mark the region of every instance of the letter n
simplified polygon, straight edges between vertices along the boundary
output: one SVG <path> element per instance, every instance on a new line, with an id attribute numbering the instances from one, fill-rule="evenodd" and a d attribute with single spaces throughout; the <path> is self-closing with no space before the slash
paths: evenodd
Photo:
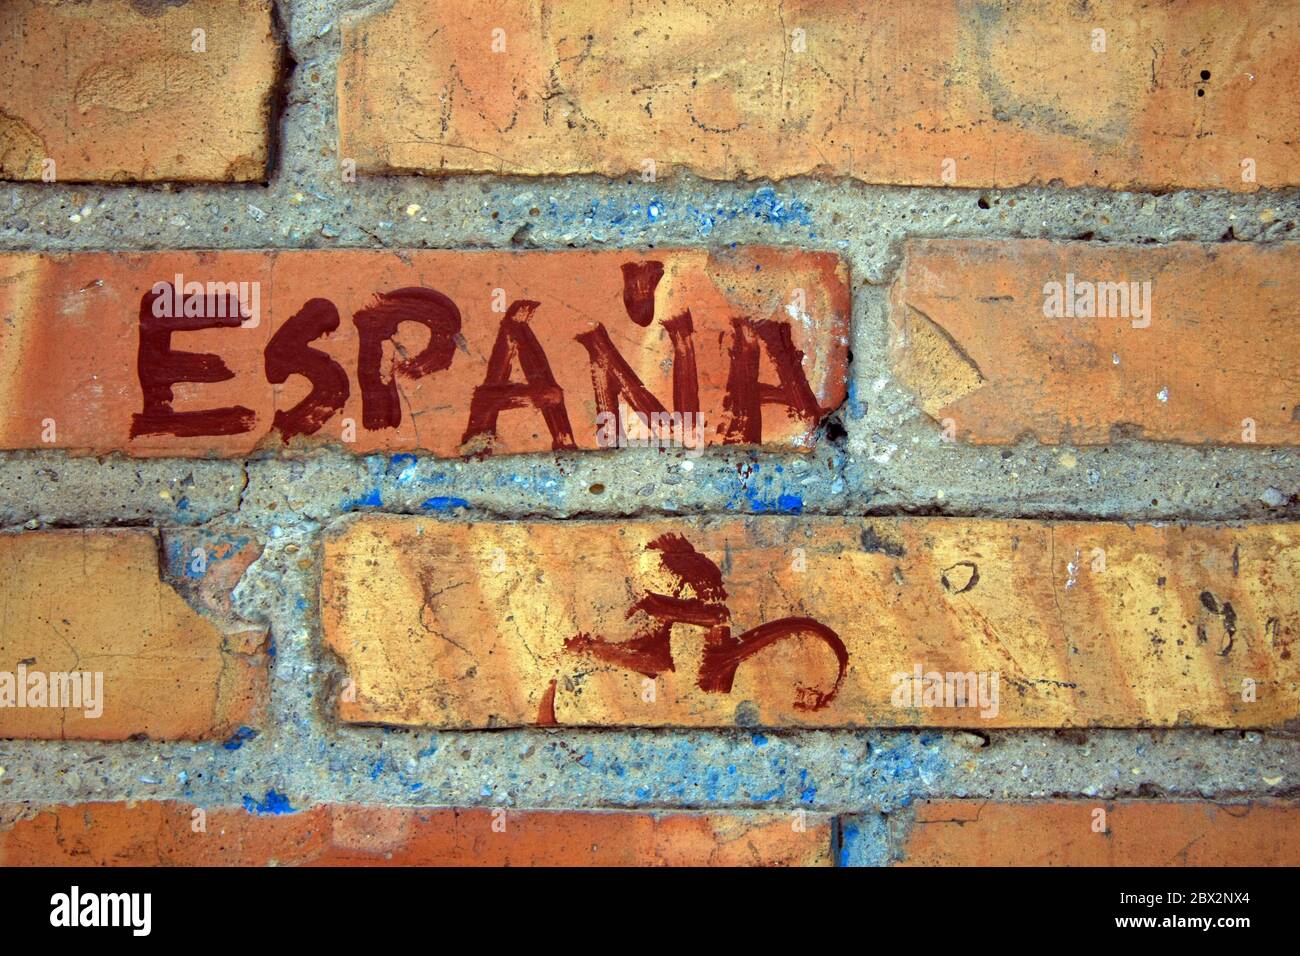
<path id="1" fill-rule="evenodd" d="M 575 337 L 586 349 L 589 355 L 597 411 L 618 414 L 617 399 L 622 395 L 631 408 L 643 416 L 666 412 L 661 403 L 646 387 L 612 342 L 604 325 L 598 322 L 594 328 Z M 688 310 L 663 323 L 673 345 L 673 395 L 676 412 L 700 412 L 695 351 L 692 339 L 693 329 L 691 314 Z"/>

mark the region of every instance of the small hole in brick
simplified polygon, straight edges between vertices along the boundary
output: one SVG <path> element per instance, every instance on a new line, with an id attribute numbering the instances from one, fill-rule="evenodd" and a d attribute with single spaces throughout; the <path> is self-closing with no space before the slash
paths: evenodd
<path id="1" fill-rule="evenodd" d="M 603 483 L 594 483 L 589 488 L 589 492 L 597 495 L 602 494 L 605 490 Z"/>
<path id="2" fill-rule="evenodd" d="M 1211 72 L 1207 70 L 1202 70 L 1200 73 L 1200 78 L 1204 81 L 1208 81 L 1211 77 Z"/>
<path id="3" fill-rule="evenodd" d="M 1204 89 L 1197 89 L 1196 94 L 1198 97 L 1202 97 L 1206 94 L 1205 93 Z"/>
<path id="4" fill-rule="evenodd" d="M 977 204 L 980 209 L 984 209 L 986 210 L 990 208 L 990 204 L 987 197 L 981 196 L 978 200 Z"/>

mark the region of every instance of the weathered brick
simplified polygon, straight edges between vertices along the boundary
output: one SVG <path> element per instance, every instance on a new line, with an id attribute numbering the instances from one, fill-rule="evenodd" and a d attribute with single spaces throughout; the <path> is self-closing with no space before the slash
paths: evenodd
<path id="1" fill-rule="evenodd" d="M 78 181 L 255 181 L 267 178 L 273 115 L 282 59 L 270 0 L 187 0 L 184 4 L 154 0 L 93 0 L 68 4 L 47 0 L 7 0 L 0 8 L 0 179 Z"/>
<path id="2" fill-rule="evenodd" d="M 1293 445 L 1300 443 L 1300 308 L 1300 255 L 1294 245 L 1208 245 L 1176 243 L 1161 247 L 1041 241 L 909 241 L 904 263 L 891 294 L 891 362 L 898 380 L 914 391 L 921 408 L 956 440 L 982 444 L 1011 444 L 1029 434 L 1045 443 L 1097 444 L 1128 437 L 1186 443 Z M 1101 290 L 1097 283 L 1123 284 Z"/>
<path id="3" fill-rule="evenodd" d="M 172 802 L 140 803 L 96 803 L 39 808 L 0 807 L 0 825 L 8 818 L 13 824 L 0 832 L 0 866 L 65 865 L 244 865 L 407 865 L 562 866 L 750 865 L 825 866 L 831 862 L 830 818 L 815 814 L 725 814 L 422 809 L 327 804 L 292 813 L 260 814 L 237 808 L 211 808 L 199 814 L 189 805 Z"/>
<path id="4" fill-rule="evenodd" d="M 324 639 L 344 667 L 336 711 L 343 721 L 472 728 L 537 724 L 672 726 L 772 725 L 1059 727 L 1076 726 L 1265 726 L 1300 717 L 1300 659 L 1291 649 L 1300 627 L 1300 525 L 1237 527 L 944 519 L 793 518 L 469 523 L 386 516 L 340 521 L 326 533 L 321 598 Z M 923 694 L 931 673 L 983 676 L 984 700 L 970 684 L 968 707 L 938 706 Z"/>
<path id="5" fill-rule="evenodd" d="M 995 6 L 958 0 L 861 4 L 855 0 L 738 0 L 705 6 L 684 0 L 614 5 L 546 0 L 399 0 L 384 7 L 344 16 L 339 81 L 339 155 L 370 172 L 493 172 L 530 174 L 643 173 L 651 159 L 660 174 L 681 167 L 708 178 L 777 178 L 821 172 L 892 184 L 1006 186 L 1058 180 L 1070 186 L 1252 188 L 1300 183 L 1300 152 L 1287 131 L 1300 127 L 1300 41 L 1293 3 L 1246 0 L 1229 8 L 1206 1 L 1107 8 L 1061 0 Z"/>
<path id="6" fill-rule="evenodd" d="M 1244 805 L 1156 801 L 1070 801 L 1014 802 L 951 800 L 916 803 L 915 817 L 897 850 L 902 866 L 1300 866 L 1300 805 L 1268 801 Z"/>
<path id="7" fill-rule="evenodd" d="M 227 598 L 218 598 L 221 585 L 203 582 L 208 575 L 227 589 L 235 584 L 223 566 L 229 561 L 240 567 L 252 559 L 247 542 L 229 551 L 199 543 L 196 532 L 182 532 L 175 543 L 147 530 L 51 531 L 0 534 L 0 601 L 6 610 L 0 620 L 0 738 L 121 740 L 141 735 L 156 739 L 205 739 L 226 737 L 243 725 L 258 723 L 267 693 L 266 631 L 231 616 Z M 192 594 L 193 607 L 160 572 L 160 553 L 170 553 L 165 576 L 177 575 L 189 582 L 181 589 Z M 54 700 L 55 675 L 78 675 Z M 73 696 L 72 685 L 95 698 Z M 42 686 L 47 688 L 38 705 L 35 693 Z"/>
<path id="8" fill-rule="evenodd" d="M 614 443 L 615 426 L 601 413 L 694 411 L 694 426 L 676 433 L 679 444 L 740 443 L 805 448 L 813 443 L 818 423 L 845 398 L 849 301 L 846 268 L 834 254 L 743 247 L 723 251 L 579 252 L 320 251 L 38 255 L 0 254 L 0 362 L 0 448 L 63 448 L 86 455 L 122 451 L 138 456 L 243 456 L 255 450 L 332 442 L 353 451 L 418 450 L 441 456 L 606 447 Z M 244 283 L 243 310 L 222 290 L 206 295 L 210 283 Z M 205 293 L 190 301 L 171 293 L 177 276 Z M 188 306 L 208 317 L 157 316 Z"/>

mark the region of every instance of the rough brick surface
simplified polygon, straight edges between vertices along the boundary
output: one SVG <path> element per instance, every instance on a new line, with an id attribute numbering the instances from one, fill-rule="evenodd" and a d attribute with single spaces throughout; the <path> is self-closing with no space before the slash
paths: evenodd
<path id="1" fill-rule="evenodd" d="M 521 0 L 400 0 L 390 6 L 345 17 L 339 75 L 340 153 L 368 171 L 484 172 L 546 174 L 642 172 L 644 160 L 714 178 L 776 178 L 818 172 L 892 184 L 1000 186 L 1059 180 L 1068 185 L 1244 188 L 1242 160 L 1251 160 L 1256 181 L 1272 186 L 1300 182 L 1300 153 L 1286 131 L 1300 126 L 1300 43 L 1292 4 L 1253 0 L 1230 7 L 1208 2 L 1098 7 L 1057 0 L 998 6 L 955 0 L 861 4 L 852 0 L 740 0 L 703 6 L 683 0 L 625 5 Z"/>
<path id="2" fill-rule="evenodd" d="M 1300 233 L 1300 0 L 723 0 L 0 0 L 0 748 L 0 863 L 763 863 L 875 863 L 1101 853 L 1073 802 L 1113 811 L 1105 852 L 1140 862 L 1293 862 L 1300 719 L 1300 526 L 1295 239 Z M 104 708 L 10 706 L 15 678 L 53 670 L 104 676 Z M 606 410 L 702 412 L 668 450 L 610 450 Z M 998 833 L 961 856 L 1001 811 L 973 800 L 1019 801 Z M 1116 282 L 1138 282 L 1127 313 Z"/>
<path id="3" fill-rule="evenodd" d="M 267 178 L 273 119 L 282 55 L 274 24 L 271 0 L 189 0 L 185 3 L 121 0 L 57 3 L 46 0 L 7 0 L 0 8 L 0 179 L 60 181 L 255 181 Z"/>
<path id="4" fill-rule="evenodd" d="M 1232 528 L 948 519 L 783 518 L 478 524 L 395 517 L 349 519 L 327 533 L 321 596 L 323 635 L 347 671 L 337 708 L 343 720 L 445 727 L 487 727 L 553 723 L 574 725 L 1101 726 L 1267 726 L 1300 716 L 1300 657 L 1291 652 L 1299 626 L 1300 530 L 1293 524 Z M 999 673 L 997 705 L 936 706 L 927 697 L 894 697 L 918 667 L 922 673 Z"/>
<path id="5" fill-rule="evenodd" d="M 639 414 L 692 410 L 696 428 L 658 429 L 665 442 L 810 447 L 819 423 L 846 395 L 848 303 L 847 272 L 835 255 L 761 248 L 706 251 L 516 253 L 343 251 L 40 255 L 0 253 L 0 310 L 12 316 L 0 329 L 0 393 L 8 410 L 0 424 L 0 448 L 62 448 L 95 455 L 118 450 L 141 456 L 239 456 L 261 447 L 331 443 L 356 451 L 413 450 L 448 456 L 612 447 L 620 408 L 631 439 L 641 438 Z"/>
<path id="6" fill-rule="evenodd" d="M 828 866 L 831 859 L 831 818 L 817 814 L 743 814 L 543 812 L 398 808 L 334 805 L 272 815 L 235 808 L 211 808 L 197 815 L 194 807 L 170 801 L 134 804 L 100 803 L 30 809 L 0 806 L 0 822 L 13 821 L 7 829 L 0 829 L 0 866 L 65 865 L 173 866 L 178 865 L 333 865 L 620 866 L 703 865 L 734 866 Z"/>
<path id="7" fill-rule="evenodd" d="M 985 444 L 1013 444 L 1028 435 L 1046 443 L 1100 444 L 1123 438 L 1190 443 L 1294 445 L 1300 442 L 1300 273 L 1297 246 L 1171 244 L 1163 247 L 1033 241 L 936 240 L 908 242 L 905 262 L 891 292 L 891 357 L 895 376 L 915 393 L 922 409 L 957 440 Z"/>
<path id="8" fill-rule="evenodd" d="M 193 606 L 161 575 L 159 536 L 153 532 L 132 530 L 5 533 L 0 539 L 0 707 L 0 738 L 122 740 L 136 736 L 170 740 L 222 739 L 246 724 L 257 724 L 267 696 L 266 632 L 231 616 L 226 597 L 219 597 L 231 584 L 228 561 L 237 567 L 253 559 L 248 541 L 239 546 L 201 543 L 195 533 L 185 532 L 162 548 L 175 556 L 166 566 L 188 580 Z M 99 708 L 63 689 L 56 705 L 53 675 L 76 674 L 82 690 L 97 696 Z M 81 675 L 102 674 L 101 693 Z M 36 688 L 48 688 L 39 699 Z"/>
<path id="9" fill-rule="evenodd" d="M 953 800 L 919 802 L 914 818 L 896 851 L 905 866 L 1300 866 L 1300 806 L 1286 802 L 1227 805 L 1194 802 L 1088 801 L 1014 802 Z"/>

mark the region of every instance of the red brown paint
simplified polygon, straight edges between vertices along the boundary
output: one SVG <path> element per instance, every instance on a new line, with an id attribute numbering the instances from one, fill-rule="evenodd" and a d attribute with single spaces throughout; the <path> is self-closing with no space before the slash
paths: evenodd
<path id="1" fill-rule="evenodd" d="M 628 316 L 633 322 L 642 327 L 648 327 L 653 320 L 655 292 L 664 274 L 663 262 L 652 260 L 641 263 L 624 263 L 621 267 L 624 282 L 623 299 Z"/>
<path id="2" fill-rule="evenodd" d="M 399 383 L 449 368 L 462 322 L 459 308 L 445 294 L 422 286 L 381 293 L 353 318 L 360 338 L 357 368 L 366 430 L 397 428 L 402 419 Z M 490 453 L 496 442 L 498 415 L 507 410 L 531 408 L 541 415 L 556 451 L 577 449 L 562 389 L 555 379 L 545 349 L 528 322 L 542 303 L 517 299 L 503 316 L 482 384 L 475 388 L 461 445 L 463 453 L 480 456 Z M 724 407 L 729 415 L 719 430 L 722 444 L 762 444 L 762 406 L 778 404 L 813 426 L 823 415 L 802 368 L 803 353 L 794 346 L 788 322 L 737 317 L 732 320 L 733 340 Z M 139 373 L 146 404 L 131 434 L 225 435 L 253 429 L 252 411 L 241 407 L 182 413 L 170 411 L 171 387 L 178 382 L 217 382 L 234 376 L 218 356 L 172 352 L 169 337 L 176 331 L 239 326 L 242 320 L 237 311 L 230 318 L 156 319 L 153 306 L 159 295 L 151 291 L 141 300 Z M 313 298 L 278 331 L 266 348 L 266 375 L 271 384 L 282 384 L 295 373 L 312 381 L 312 393 L 288 411 L 277 411 L 273 425 L 287 441 L 295 435 L 312 435 L 344 406 L 349 390 L 343 367 L 309 344 L 339 326 L 338 310 L 328 299 Z M 573 337 L 588 351 L 597 410 L 613 414 L 621 397 L 636 412 L 646 416 L 667 411 L 616 348 L 603 323 Z M 700 412 L 691 315 L 688 309 L 663 324 L 673 346 L 675 412 Z M 643 327 L 654 321 L 653 293 L 664 271 L 662 262 L 624 263 L 624 300 L 630 320 Z M 429 341 L 415 357 L 385 361 L 384 346 L 392 344 L 403 321 L 427 327 Z M 760 382 L 760 363 L 764 350 L 777 373 L 778 385 Z M 203 314 L 225 315 L 228 308 L 209 296 Z M 515 382 L 516 369 L 525 381 Z"/>
<path id="3" fill-rule="evenodd" d="M 23 374 L 10 379 L 2 396 L 13 412 L 0 427 L 0 448 L 55 447 L 96 454 L 119 450 L 138 455 L 234 455 L 289 445 L 340 443 L 357 452 L 408 449 L 448 456 L 603 448 L 600 415 L 627 409 L 643 417 L 695 417 L 705 444 L 763 443 L 808 448 L 822 417 L 845 397 L 848 295 L 842 264 L 831 254 L 742 248 L 718 253 L 667 249 L 644 261 L 615 253 L 251 252 L 44 255 L 0 254 L 0 306 L 17 320 L 0 330 L 0 356 L 21 356 Z M 182 298 L 160 275 L 183 273 L 195 285 L 267 288 L 258 321 L 246 322 L 235 297 L 188 295 L 185 314 L 158 313 L 158 299 Z M 806 294 L 811 306 L 793 324 L 785 320 L 788 296 Z M 41 422 L 56 421 L 58 437 L 44 438 Z M 65 322 L 41 322 L 54 309 Z"/>
<path id="4" fill-rule="evenodd" d="M 461 331 L 461 314 L 455 304 L 442 292 L 415 286 L 377 295 L 374 303 L 358 312 L 354 320 L 360 335 L 358 374 L 363 400 L 363 424 L 368 430 L 395 428 L 402 421 L 398 382 L 402 379 L 416 379 L 449 367 L 455 353 L 454 336 Z M 391 361 L 386 380 L 382 372 L 384 345 L 393 341 L 402 322 L 414 322 L 429 329 L 430 337 L 424 349 L 414 357 Z"/>
<path id="5" fill-rule="evenodd" d="M 179 412 L 173 410 L 174 386 L 181 382 L 222 382 L 234 378 L 234 373 L 217 355 L 179 351 L 172 348 L 172 335 L 177 332 L 239 327 L 244 320 L 237 297 L 204 296 L 201 316 L 163 314 L 173 310 L 158 308 L 170 302 L 170 297 L 151 290 L 142 297 L 139 310 L 139 344 L 137 366 L 143 408 L 132 420 L 130 436 L 165 434 L 177 436 L 230 435 L 250 430 L 254 423 L 254 411 L 242 406 Z"/>
<path id="6" fill-rule="evenodd" d="M 498 416 L 502 411 L 530 406 L 540 413 L 550 434 L 554 450 L 573 450 L 576 446 L 564 401 L 563 391 L 556 382 L 542 345 L 527 323 L 541 303 L 525 300 L 512 303 L 502 321 L 497 339 L 489 360 L 483 384 L 475 389 L 469 412 L 469 422 L 462 440 L 462 448 L 476 454 L 487 454 L 496 443 Z M 525 381 L 524 385 L 512 382 L 512 372 L 517 362 Z"/>
<path id="7" fill-rule="evenodd" d="M 327 354 L 311 347 L 309 343 L 339 328 L 340 320 L 337 308 L 329 300 L 318 298 L 310 300 L 283 326 L 278 330 L 267 345 L 265 356 L 265 369 L 267 380 L 276 385 L 284 384 L 292 374 L 301 374 L 311 382 L 313 391 L 290 410 L 276 410 L 273 428 L 279 431 L 285 444 L 296 435 L 310 435 L 319 430 L 324 422 L 343 408 L 350 393 L 349 378 L 342 366 Z"/>
<path id="8" fill-rule="evenodd" d="M 738 636 L 732 635 L 726 591 L 719 566 L 695 549 L 681 534 L 666 533 L 650 542 L 646 549 L 658 552 L 661 565 L 676 581 L 671 595 L 648 591 L 626 612 L 629 619 L 641 614 L 650 619 L 633 638 L 616 644 L 581 632 L 565 642 L 567 652 L 614 664 L 653 679 L 664 672 L 676 672 L 671 647 L 673 624 L 685 624 L 705 628 L 704 649 L 698 676 L 698 687 L 705 692 L 730 693 L 739 664 L 775 642 L 809 633 L 826 645 L 836 657 L 838 671 L 833 686 L 824 690 L 798 685 L 794 705 L 796 710 L 815 711 L 824 708 L 835 698 L 847 669 L 849 657 L 844 643 L 832 629 L 809 617 L 788 617 L 757 625 Z M 549 690 L 553 717 L 554 683 Z"/>
<path id="9" fill-rule="evenodd" d="M 722 427 L 722 441 L 726 444 L 757 444 L 762 442 L 762 407 L 768 404 L 785 406 L 796 416 L 809 423 L 815 423 L 825 412 L 819 406 L 802 371 L 803 353 L 794 346 L 789 323 L 770 320 L 754 321 L 746 317 L 733 318 L 733 338 L 730 350 L 731 362 L 724 405 L 728 415 Z M 759 368 L 764 347 L 777 373 L 779 385 L 760 383 Z"/>

